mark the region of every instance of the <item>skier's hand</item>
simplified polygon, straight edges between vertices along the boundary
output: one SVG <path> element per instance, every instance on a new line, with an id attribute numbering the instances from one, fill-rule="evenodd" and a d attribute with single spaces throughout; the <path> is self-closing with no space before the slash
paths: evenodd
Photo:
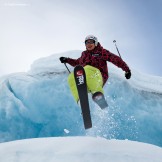
<path id="1" fill-rule="evenodd" d="M 129 71 L 125 73 L 125 75 L 126 79 L 130 79 L 131 77 L 131 71 L 129 69 Z"/>
<path id="2" fill-rule="evenodd" d="M 61 64 L 62 63 L 66 63 L 67 62 L 67 58 L 65 57 L 60 57 Z"/>

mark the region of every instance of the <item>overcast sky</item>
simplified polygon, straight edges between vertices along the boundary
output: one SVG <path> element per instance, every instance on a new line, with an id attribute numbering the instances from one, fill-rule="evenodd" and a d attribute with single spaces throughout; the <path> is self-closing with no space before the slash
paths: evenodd
<path id="1" fill-rule="evenodd" d="M 113 41 L 115 39 L 122 57 L 130 67 L 140 72 L 149 74 L 162 76 L 162 30 L 162 0 L 82 0 L 0 0 L 0 76 L 15 72 L 24 72 L 29 70 L 33 61 L 42 57 L 46 57 L 52 54 L 72 50 L 85 50 L 84 39 L 88 34 L 93 34 L 97 36 L 103 47 L 117 54 Z"/>

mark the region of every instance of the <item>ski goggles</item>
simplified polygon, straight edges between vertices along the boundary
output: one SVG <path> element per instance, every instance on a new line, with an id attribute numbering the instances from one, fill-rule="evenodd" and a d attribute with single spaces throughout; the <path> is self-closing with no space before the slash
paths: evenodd
<path id="1" fill-rule="evenodd" d="M 88 44 L 94 44 L 96 42 L 93 40 L 86 40 L 85 42 L 86 46 Z"/>

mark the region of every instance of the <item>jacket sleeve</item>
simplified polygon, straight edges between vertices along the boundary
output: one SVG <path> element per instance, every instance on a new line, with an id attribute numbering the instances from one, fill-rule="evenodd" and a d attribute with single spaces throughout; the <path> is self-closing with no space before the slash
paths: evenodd
<path id="1" fill-rule="evenodd" d="M 107 50 L 106 49 L 104 53 L 103 51 L 103 56 L 104 60 L 108 61 L 112 63 L 123 70 L 123 71 L 127 72 L 130 71 L 130 70 L 127 64 L 118 56 L 114 54 Z"/>
<path id="2" fill-rule="evenodd" d="M 80 64 L 81 60 L 83 60 L 84 56 L 83 52 L 81 56 L 81 57 L 77 59 L 67 58 L 67 63 L 74 67 L 75 67 L 75 66 Z"/>
<path id="3" fill-rule="evenodd" d="M 79 64 L 79 58 L 77 59 L 67 58 L 67 63 L 74 67 Z"/>

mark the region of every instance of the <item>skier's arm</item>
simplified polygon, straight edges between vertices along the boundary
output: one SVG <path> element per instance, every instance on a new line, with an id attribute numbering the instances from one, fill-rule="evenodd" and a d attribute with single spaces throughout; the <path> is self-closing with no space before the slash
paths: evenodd
<path id="1" fill-rule="evenodd" d="M 67 63 L 71 65 L 71 66 L 75 66 L 79 64 L 79 61 L 80 57 L 79 59 L 75 59 L 64 57 L 60 57 L 61 64 L 62 63 Z"/>
<path id="2" fill-rule="evenodd" d="M 105 54 L 103 56 L 105 60 L 111 62 L 112 63 L 123 70 L 123 71 L 127 72 L 131 71 L 130 70 L 127 64 L 118 56 L 114 54 L 109 51 L 106 50 Z"/>
<path id="3" fill-rule="evenodd" d="M 67 58 L 66 62 L 72 66 L 75 67 L 77 65 L 79 65 L 79 58 L 77 59 Z"/>
<path id="4" fill-rule="evenodd" d="M 74 66 L 78 65 L 82 62 L 84 62 L 86 56 L 85 56 L 84 52 L 82 52 L 81 57 L 77 59 L 67 58 L 66 62 L 70 64 L 70 65 L 74 67 Z"/>

